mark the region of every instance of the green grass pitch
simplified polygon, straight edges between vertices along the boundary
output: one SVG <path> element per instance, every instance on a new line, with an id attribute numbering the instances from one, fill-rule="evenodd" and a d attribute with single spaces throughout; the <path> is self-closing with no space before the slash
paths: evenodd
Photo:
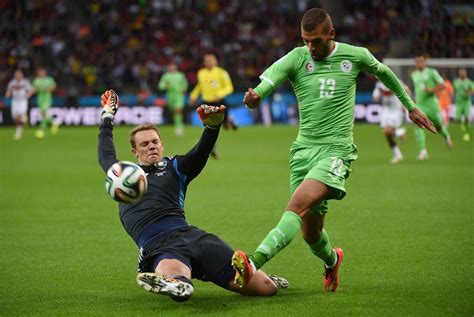
<path id="1" fill-rule="evenodd" d="M 271 298 L 250 298 L 231 293 L 209 283 L 195 282 L 194 296 L 186 303 L 176 303 L 168 298 L 143 291 L 135 282 L 137 249 L 120 224 L 116 204 L 106 196 L 103 173 L 98 164 L 96 151 L 98 128 L 63 128 L 58 135 L 35 140 L 34 130 L 28 128 L 22 141 L 13 141 L 13 128 L 0 128 L 0 282 L 0 315 L 61 315 L 186 316 L 190 315 L 229 316 L 336 316 L 344 315 L 401 316 L 411 315 L 470 316 L 474 315 L 474 248 L 473 231 L 474 193 L 474 142 L 462 142 L 459 126 L 450 126 L 455 144 L 453 151 L 447 150 L 440 136 L 429 135 L 427 140 L 431 158 L 421 163 L 415 160 L 417 152 L 412 125 L 408 127 L 409 138 L 402 148 L 406 161 L 396 166 L 389 165 L 390 154 L 379 127 L 372 125 L 355 125 L 355 137 L 360 157 L 353 165 L 353 172 L 347 183 L 348 194 L 344 200 L 331 202 L 326 227 L 334 245 L 343 247 L 346 256 L 340 271 L 341 282 L 337 293 L 322 293 L 322 262 L 311 254 L 300 236 L 263 268 L 268 272 L 285 276 L 291 282 L 290 288 Z M 204 171 L 189 187 L 185 206 L 188 222 L 218 235 L 234 247 L 251 252 L 277 222 L 289 199 L 288 178 L 288 150 L 297 132 L 297 127 L 277 126 L 272 128 L 250 127 L 234 131 L 222 131 L 218 144 L 222 156 L 221 160 L 210 160 Z M 185 138 L 174 137 L 172 127 L 161 127 L 167 155 L 183 153 L 197 142 L 201 128 L 187 128 Z M 117 127 L 115 133 L 118 156 L 124 160 L 133 160 L 127 141 L 128 127 Z"/>

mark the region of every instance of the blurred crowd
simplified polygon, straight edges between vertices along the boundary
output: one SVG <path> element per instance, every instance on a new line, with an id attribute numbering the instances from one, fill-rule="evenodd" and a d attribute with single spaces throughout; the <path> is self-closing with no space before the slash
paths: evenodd
<path id="1" fill-rule="evenodd" d="M 4 88 L 18 66 L 31 78 L 37 66 L 44 66 L 58 83 L 57 95 L 64 96 L 93 95 L 111 86 L 121 92 L 155 92 L 157 82 L 170 61 L 176 62 L 192 85 L 196 80 L 196 73 L 202 64 L 202 55 L 210 50 L 216 53 L 220 63 L 230 74 L 237 91 L 256 84 L 260 73 L 269 65 L 295 46 L 300 45 L 299 22 L 303 13 L 310 7 L 320 6 L 319 1 L 303 0 L 288 1 L 278 0 L 137 0 L 89 0 L 77 1 L 55 0 L 0 1 L 0 82 Z M 342 9 L 333 14 L 338 40 L 368 46 L 379 58 L 392 54 L 393 44 L 400 40 L 408 46 L 396 52 L 401 57 L 412 57 L 414 52 L 424 50 L 434 57 L 472 57 L 472 28 L 467 21 L 453 24 L 453 17 L 444 4 L 457 2 L 418 0 L 409 1 L 381 0 L 348 0 L 334 2 L 343 4 Z"/>

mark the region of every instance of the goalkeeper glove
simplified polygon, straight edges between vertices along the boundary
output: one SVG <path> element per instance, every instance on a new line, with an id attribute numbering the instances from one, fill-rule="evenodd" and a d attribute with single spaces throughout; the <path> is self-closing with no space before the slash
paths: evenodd
<path id="1" fill-rule="evenodd" d="M 222 123 L 224 119 L 224 113 L 226 108 L 224 105 L 218 106 L 211 106 L 204 104 L 199 107 L 198 106 L 197 112 L 200 119 L 204 124 L 206 127 L 213 128 L 218 128 Z"/>
<path id="2" fill-rule="evenodd" d="M 110 90 L 106 90 L 101 96 L 101 104 L 102 108 L 101 117 L 102 122 L 103 122 L 105 118 L 109 118 L 113 121 L 119 106 L 119 98 L 115 91 L 114 92 L 111 88 Z"/>

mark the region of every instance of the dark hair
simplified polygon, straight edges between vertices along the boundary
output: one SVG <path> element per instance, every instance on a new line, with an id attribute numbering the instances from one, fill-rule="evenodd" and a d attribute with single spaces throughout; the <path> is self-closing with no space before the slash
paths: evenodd
<path id="1" fill-rule="evenodd" d="M 332 26 L 332 21 L 329 15 L 325 10 L 318 8 L 312 8 L 306 12 L 303 16 L 301 23 L 303 30 L 309 32 L 315 30 L 319 25 L 324 24 L 325 26 L 323 31 L 327 33 Z"/>
<path id="2" fill-rule="evenodd" d="M 424 52 L 419 52 L 415 54 L 415 58 L 422 57 L 426 60 L 428 56 L 429 55 Z"/>
<path id="3" fill-rule="evenodd" d="M 139 125 L 133 128 L 129 134 L 129 140 L 132 147 L 133 148 L 135 149 L 136 147 L 135 138 L 134 138 L 136 134 L 137 133 L 141 131 L 152 130 L 153 130 L 158 134 L 159 138 L 160 136 L 158 129 L 154 125 L 150 124 L 141 124 L 143 125 Z"/>

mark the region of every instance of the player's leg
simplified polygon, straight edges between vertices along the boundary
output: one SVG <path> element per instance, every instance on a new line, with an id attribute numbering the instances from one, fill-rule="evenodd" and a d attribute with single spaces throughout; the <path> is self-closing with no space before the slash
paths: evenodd
<path id="1" fill-rule="evenodd" d="M 388 144 L 392 152 L 392 158 L 390 162 L 394 164 L 398 163 L 403 160 L 403 156 L 398 145 L 396 141 L 396 137 L 395 133 L 396 129 L 394 126 L 388 126 L 388 125 L 384 127 L 384 134 Z"/>
<path id="2" fill-rule="evenodd" d="M 48 102 L 38 100 L 38 109 L 40 110 L 41 120 L 39 125 L 39 129 L 36 132 L 35 136 L 38 138 L 42 138 L 45 136 L 45 132 L 48 127 L 51 126 L 52 121 L 48 115 L 48 113 L 50 105 Z"/>
<path id="3" fill-rule="evenodd" d="M 276 227 L 271 230 L 255 251 L 251 258 L 257 269 L 261 267 L 289 244 L 295 237 L 300 230 L 303 222 L 302 218 L 310 209 L 313 206 L 320 203 L 326 199 L 329 193 L 329 188 L 325 184 L 313 179 L 305 179 L 298 187 L 290 199 L 285 211 Z"/>
<path id="4" fill-rule="evenodd" d="M 448 130 L 442 119 L 441 112 L 439 108 L 434 103 L 426 113 L 427 117 L 432 121 L 436 128 L 444 139 L 448 149 L 452 149 L 452 141 Z"/>
<path id="5" fill-rule="evenodd" d="M 176 301 L 184 301 L 190 298 L 194 289 L 191 280 L 191 262 L 189 258 L 189 247 L 183 240 L 189 228 L 187 227 L 182 229 L 176 230 L 148 242 L 145 247 L 140 249 L 137 282 L 141 287 L 150 292 L 169 296 Z"/>
<path id="6" fill-rule="evenodd" d="M 175 132 L 176 136 L 182 136 L 184 132 L 183 112 L 184 104 L 184 97 L 179 95 L 169 95 L 168 100 L 168 105 L 171 113 L 172 113 Z"/>
<path id="7" fill-rule="evenodd" d="M 194 227 L 186 238 L 186 242 L 190 246 L 193 271 L 192 270 L 193 277 L 203 281 L 209 281 L 223 288 L 246 295 L 257 296 L 271 296 L 277 294 L 277 285 L 271 278 L 262 272 L 256 270 L 247 257 L 242 251 L 234 251 L 228 244 L 217 236 L 206 232 L 200 229 Z M 233 259 L 234 254 L 239 254 L 244 262 L 239 270 L 235 270 L 231 263 Z M 241 277 L 241 284 L 234 283 Z"/>
<path id="8" fill-rule="evenodd" d="M 26 122 L 27 114 L 26 116 L 27 110 L 27 102 L 12 102 L 11 114 L 15 125 L 15 129 L 14 140 L 18 140 L 21 139 Z"/>
<path id="9" fill-rule="evenodd" d="M 176 107 L 174 111 L 174 117 L 173 117 L 175 129 L 175 134 L 178 136 L 182 136 L 184 133 L 184 126 L 182 110 L 184 108 L 180 107 Z"/>
<path id="10" fill-rule="evenodd" d="M 165 253 L 156 257 L 153 261 L 153 265 L 157 264 L 154 272 L 142 272 L 137 275 L 137 283 L 147 291 L 155 293 L 169 296 L 174 300 L 179 302 L 188 300 L 192 294 L 194 289 L 191 280 L 191 270 L 186 264 L 177 259 L 171 257 L 175 255 Z"/>
<path id="11" fill-rule="evenodd" d="M 226 109 L 224 113 L 224 127 L 225 129 L 229 129 L 232 128 L 233 130 L 237 130 L 238 128 L 237 124 L 236 124 L 234 119 L 229 115 L 229 111 L 226 107 Z"/>
<path id="12" fill-rule="evenodd" d="M 294 143 L 292 146 L 290 156 L 290 191 L 293 193 L 285 210 L 276 227 L 273 228 L 262 241 L 250 257 L 258 270 L 261 267 L 289 244 L 296 236 L 301 229 L 302 221 L 301 217 L 306 213 L 313 204 L 317 204 L 325 200 L 329 191 L 326 185 L 314 180 L 304 180 L 309 168 L 309 162 L 311 162 L 313 153 L 311 149 Z"/>
<path id="13" fill-rule="evenodd" d="M 469 141 L 470 139 L 470 118 L 471 106 L 469 102 L 467 103 L 460 103 L 458 106 L 459 110 L 459 114 L 458 117 L 461 124 L 461 128 L 463 132 L 463 140 L 465 141 Z"/>
<path id="14" fill-rule="evenodd" d="M 303 216 L 302 234 L 304 239 L 309 246 L 312 253 L 323 260 L 325 269 L 324 278 L 324 290 L 329 291 L 336 291 L 339 281 L 338 274 L 338 270 L 343 258 L 343 254 L 342 249 L 333 247 L 330 241 L 329 236 L 324 227 L 325 214 L 328 212 L 327 201 L 322 201 L 321 203 L 312 205 L 310 209 Z M 316 185 L 318 183 L 323 184 L 328 189 L 327 199 L 332 199 L 341 200 L 345 195 L 345 180 L 349 177 L 351 170 L 350 168 L 351 162 L 357 158 L 357 150 L 354 146 L 350 147 L 346 146 L 334 146 L 326 149 L 320 157 L 317 165 L 312 168 L 307 174 L 304 182 L 311 181 Z"/>
<path id="15" fill-rule="evenodd" d="M 343 260 L 343 252 L 341 248 L 333 248 L 328 235 L 324 227 L 324 220 L 325 214 L 317 212 L 308 212 L 303 218 L 303 224 L 302 229 L 303 237 L 309 246 L 312 253 L 324 261 L 324 290 L 335 292 L 339 284 L 338 270 Z M 324 210 L 328 207 L 324 206 Z"/>

